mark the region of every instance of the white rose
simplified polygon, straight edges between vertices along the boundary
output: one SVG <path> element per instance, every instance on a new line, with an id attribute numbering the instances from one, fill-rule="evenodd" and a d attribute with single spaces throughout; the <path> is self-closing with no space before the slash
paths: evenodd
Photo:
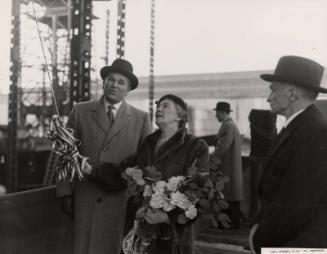
<path id="1" fill-rule="evenodd" d="M 159 181 L 155 183 L 153 187 L 153 191 L 156 193 L 161 194 L 163 193 L 166 187 L 167 183 L 164 181 Z"/>
<path id="2" fill-rule="evenodd" d="M 191 219 L 195 218 L 197 214 L 197 210 L 193 204 L 192 206 L 191 206 L 185 211 L 185 215 L 187 218 Z"/>
<path id="3" fill-rule="evenodd" d="M 171 210 L 175 209 L 175 206 L 169 202 L 165 201 L 167 202 L 164 202 L 163 206 L 163 210 L 167 212 L 171 211 Z"/>
<path id="4" fill-rule="evenodd" d="M 165 202 L 165 198 L 164 195 L 158 194 L 159 193 L 155 193 L 151 195 L 150 206 L 155 209 L 158 209 L 163 208 L 164 202 Z"/>
<path id="5" fill-rule="evenodd" d="M 185 178 L 184 176 L 174 176 L 176 177 L 172 177 L 168 180 L 167 189 L 171 191 L 175 192 L 180 184 Z"/>
<path id="6" fill-rule="evenodd" d="M 184 210 L 188 209 L 192 204 L 188 199 L 186 195 L 178 191 L 176 192 L 171 194 L 171 204 L 172 204 Z"/>

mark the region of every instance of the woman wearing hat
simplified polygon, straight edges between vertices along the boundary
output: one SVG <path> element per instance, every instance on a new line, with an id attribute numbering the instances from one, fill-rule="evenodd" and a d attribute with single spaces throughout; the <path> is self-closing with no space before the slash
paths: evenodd
<path id="1" fill-rule="evenodd" d="M 147 137 L 133 160 L 133 164 L 142 167 L 153 166 L 162 173 L 164 181 L 173 176 L 185 175 L 194 161 L 196 161 L 196 166 L 200 168 L 207 168 L 208 158 L 208 148 L 206 143 L 202 140 L 198 139 L 187 133 L 185 125 L 188 120 L 188 115 L 187 106 L 182 99 L 174 95 L 169 94 L 161 97 L 157 103 L 156 117 L 155 121 L 159 129 Z M 172 232 L 169 225 L 161 222 L 160 226 L 164 234 L 151 244 L 149 253 L 154 254 L 169 254 L 172 250 Z M 190 254 L 194 253 L 193 246 L 193 236 L 191 228 L 188 228 L 182 238 L 183 254 Z M 106 182 L 106 168 L 113 165 L 104 165 L 93 170 L 92 175 L 96 177 L 95 181 L 104 189 L 109 185 Z M 132 216 L 127 223 L 133 221 L 134 216 Z M 149 215 L 149 220 L 152 220 L 151 215 Z"/>

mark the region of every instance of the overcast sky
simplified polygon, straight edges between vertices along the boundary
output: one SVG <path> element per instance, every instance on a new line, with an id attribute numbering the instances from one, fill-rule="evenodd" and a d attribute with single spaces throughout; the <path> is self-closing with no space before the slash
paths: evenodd
<path id="1" fill-rule="evenodd" d="M 155 75 L 194 73 L 222 72 L 273 69 L 279 57 L 288 54 L 300 55 L 311 58 L 327 67 L 327 0 L 321 0 L 160 0 L 156 0 L 155 59 Z M 136 74 L 141 77 L 149 74 L 150 0 L 127 0 L 125 58 L 131 61 L 134 65 Z M 95 4 L 94 12 L 100 19 L 94 22 L 94 40 L 95 54 L 92 61 L 96 69 L 100 69 L 103 63 L 100 59 L 104 54 L 105 27 L 105 9 L 111 9 L 110 46 L 110 64 L 115 57 L 116 41 L 115 33 L 116 25 L 117 0 L 109 2 L 99 2 Z M 1 34 L 0 49 L 0 92 L 8 91 L 9 68 L 10 16 L 11 0 L 1 0 L 0 13 L 0 30 Z"/>

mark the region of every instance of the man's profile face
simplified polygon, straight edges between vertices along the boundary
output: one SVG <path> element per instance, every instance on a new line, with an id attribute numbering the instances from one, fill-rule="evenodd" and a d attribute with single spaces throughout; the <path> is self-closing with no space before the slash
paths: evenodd
<path id="1" fill-rule="evenodd" d="M 280 114 L 285 116 L 286 110 L 291 106 L 292 102 L 290 98 L 290 92 L 291 86 L 281 82 L 275 81 L 273 82 L 272 82 L 269 88 L 271 90 L 267 100 L 270 104 L 271 109 L 272 113 Z"/>
<path id="2" fill-rule="evenodd" d="M 224 111 L 220 110 L 216 110 L 216 117 L 218 121 L 218 122 L 222 122 L 225 118 L 226 113 Z"/>
<path id="3" fill-rule="evenodd" d="M 103 85 L 104 95 L 107 101 L 111 103 L 117 103 L 123 100 L 124 98 L 130 90 L 130 83 L 129 79 L 125 76 L 121 74 L 117 73 L 109 73 L 107 77 L 105 79 L 103 83 Z"/>

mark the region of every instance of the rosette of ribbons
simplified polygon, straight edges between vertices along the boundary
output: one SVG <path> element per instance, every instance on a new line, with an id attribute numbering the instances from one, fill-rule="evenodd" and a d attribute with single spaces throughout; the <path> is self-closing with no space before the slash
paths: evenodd
<path id="1" fill-rule="evenodd" d="M 57 167 L 58 172 L 57 173 L 58 180 L 69 179 L 71 182 L 77 176 L 79 180 L 83 180 L 83 169 L 88 158 L 81 155 L 76 147 L 79 145 L 79 140 L 75 139 L 73 135 L 73 130 L 65 127 L 65 125 L 61 117 L 57 116 L 53 116 L 51 122 L 49 132 L 49 139 L 53 141 L 52 147 L 52 151 L 58 156 L 61 163 L 60 167 Z"/>

